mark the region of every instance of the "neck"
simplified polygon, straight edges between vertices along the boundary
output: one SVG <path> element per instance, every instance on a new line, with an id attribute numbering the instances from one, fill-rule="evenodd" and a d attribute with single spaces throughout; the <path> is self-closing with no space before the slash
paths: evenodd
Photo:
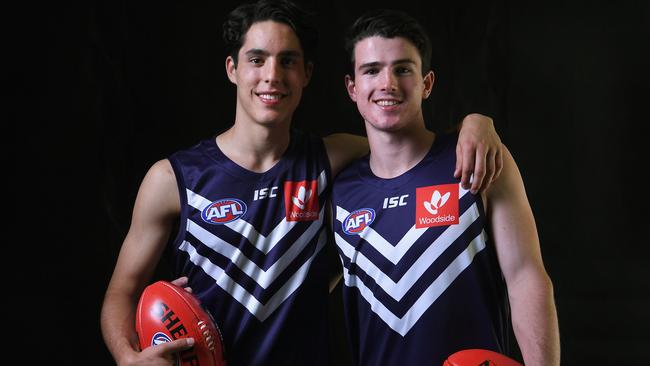
<path id="1" fill-rule="evenodd" d="M 244 124 L 236 122 L 230 129 L 219 135 L 216 139 L 217 144 L 224 154 L 235 163 L 248 170 L 259 173 L 265 172 L 272 168 L 280 159 L 288 147 L 290 139 L 289 124 L 266 126 L 258 124 Z"/>
<path id="2" fill-rule="evenodd" d="M 435 134 L 425 128 L 423 122 L 412 128 L 403 128 L 398 131 L 383 131 L 367 129 L 367 134 L 371 152 L 370 157 L 370 167 L 373 173 L 378 177 L 387 179 L 394 178 L 403 174 L 420 162 L 429 151 L 435 138 Z"/>

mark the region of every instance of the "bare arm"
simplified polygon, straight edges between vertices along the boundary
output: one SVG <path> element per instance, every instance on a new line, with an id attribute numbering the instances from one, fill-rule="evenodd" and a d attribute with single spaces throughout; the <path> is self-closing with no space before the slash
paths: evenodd
<path id="1" fill-rule="evenodd" d="M 118 365 L 171 365 L 173 353 L 192 346 L 192 341 L 182 339 L 147 349 L 139 353 L 137 336 L 135 332 L 135 310 L 140 294 L 152 275 L 163 251 L 173 225 L 180 211 L 179 197 L 174 174 L 169 161 L 163 160 L 153 165 L 143 180 L 136 199 L 130 229 L 124 241 L 110 282 L 106 292 L 101 315 L 102 332 L 107 346 Z"/>
<path id="2" fill-rule="evenodd" d="M 503 148 L 499 137 L 495 130 L 493 120 L 486 116 L 474 113 L 467 115 L 459 125 L 460 132 L 456 149 L 457 158 L 454 176 L 461 179 L 462 186 L 466 189 L 470 188 L 470 177 L 473 173 L 473 178 L 471 186 L 471 192 L 475 194 L 479 191 L 487 191 L 489 187 L 499 176 L 501 172 L 503 164 Z"/>
<path id="3" fill-rule="evenodd" d="M 508 150 L 504 148 L 504 166 L 501 176 L 487 193 L 488 213 L 499 262 L 507 284 L 512 313 L 513 328 L 527 366 L 560 365 L 560 351 L 558 321 L 554 301 L 552 284 L 544 267 L 535 222 L 525 191 L 522 179 L 515 163 Z"/>
<path id="4" fill-rule="evenodd" d="M 332 177 L 336 176 L 339 172 L 354 160 L 360 158 L 369 152 L 369 148 L 368 141 L 366 137 L 343 133 L 337 133 L 327 136 L 323 139 L 332 171 Z"/>
<path id="5" fill-rule="evenodd" d="M 369 146 L 367 137 L 343 133 L 339 133 L 329 135 L 323 139 L 327 153 L 333 177 L 334 177 L 349 164 L 356 159 L 360 158 L 369 152 Z M 328 256 L 330 265 L 329 282 L 329 293 L 333 291 L 342 277 L 342 263 L 340 262 L 335 243 L 328 243 Z M 330 234 L 334 233 L 333 224 L 333 208 L 328 200 L 326 214 L 328 221 L 328 229 Z M 333 236 L 329 235 L 332 242 L 334 240 Z"/>
<path id="6" fill-rule="evenodd" d="M 476 193 L 480 190 L 485 191 L 489 188 L 490 184 L 496 180 L 501 172 L 503 164 L 503 157 L 501 140 L 496 132 L 492 118 L 478 114 L 469 114 L 459 125 L 459 137 L 456 149 L 457 161 L 454 175 L 460 179 L 464 188 L 470 188 L 470 176 L 474 175 L 471 187 L 472 193 Z M 351 134 L 337 133 L 325 137 L 324 141 L 333 176 L 335 176 L 350 163 L 368 153 L 369 149 L 367 138 Z"/>

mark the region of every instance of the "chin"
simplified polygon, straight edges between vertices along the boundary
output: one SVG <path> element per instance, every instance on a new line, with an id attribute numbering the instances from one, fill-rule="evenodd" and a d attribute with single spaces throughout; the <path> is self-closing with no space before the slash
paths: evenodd
<path id="1" fill-rule="evenodd" d="M 264 113 L 266 114 L 261 114 L 257 116 L 256 120 L 259 124 L 263 125 L 268 126 L 278 125 L 289 119 L 291 119 L 286 117 L 286 116 L 275 113 Z"/>
<path id="2" fill-rule="evenodd" d="M 397 120 L 392 119 L 388 120 L 384 119 L 385 120 L 376 120 L 376 119 L 372 122 L 367 122 L 372 128 L 380 131 L 391 132 L 400 130 L 404 126 Z"/>

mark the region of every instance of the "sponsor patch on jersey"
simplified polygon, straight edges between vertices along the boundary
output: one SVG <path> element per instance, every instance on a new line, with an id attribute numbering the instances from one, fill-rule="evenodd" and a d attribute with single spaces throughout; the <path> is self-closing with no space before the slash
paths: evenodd
<path id="1" fill-rule="evenodd" d="M 444 184 L 435 186 L 421 187 L 416 189 L 416 228 L 422 228 L 438 226 L 447 226 L 459 223 L 459 184 Z"/>
<path id="2" fill-rule="evenodd" d="M 297 182 L 293 181 L 286 181 L 284 184 L 284 198 L 287 221 L 313 221 L 319 219 L 318 180 L 306 181 Z"/>
<path id="3" fill-rule="evenodd" d="M 342 224 L 344 232 L 349 235 L 358 235 L 362 233 L 374 220 L 376 216 L 374 209 L 368 208 L 361 208 L 363 209 L 356 210 L 350 213 L 345 219 Z"/>
<path id="4" fill-rule="evenodd" d="M 238 219 L 246 213 L 247 207 L 243 201 L 233 198 L 225 198 L 213 202 L 203 209 L 201 216 L 204 221 L 210 224 L 224 224 Z"/>

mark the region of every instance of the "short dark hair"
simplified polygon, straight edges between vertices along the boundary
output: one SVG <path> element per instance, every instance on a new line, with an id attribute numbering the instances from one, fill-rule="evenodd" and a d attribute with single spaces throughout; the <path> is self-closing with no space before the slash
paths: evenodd
<path id="1" fill-rule="evenodd" d="M 401 11 L 389 9 L 378 9 L 366 13 L 357 19 L 354 23 L 348 30 L 345 40 L 345 48 L 350 57 L 354 72 L 354 49 L 357 43 L 369 37 L 378 36 L 385 38 L 390 38 L 401 37 L 410 41 L 418 49 L 422 63 L 422 72 L 423 74 L 429 71 L 431 61 L 432 49 L 430 38 L 422 25 L 413 17 Z"/>
<path id="2" fill-rule="evenodd" d="M 261 0 L 256 2 L 244 4 L 233 10 L 228 16 L 223 25 L 223 39 L 227 48 L 228 53 L 234 60 L 236 66 L 238 61 L 238 53 L 245 41 L 245 36 L 250 27 L 255 23 L 265 21 L 273 21 L 285 24 L 292 28 L 299 40 L 304 54 L 305 65 L 309 62 L 313 62 L 317 47 L 318 39 L 317 29 L 313 24 L 313 14 L 306 11 L 293 2 L 286 0 Z"/>

